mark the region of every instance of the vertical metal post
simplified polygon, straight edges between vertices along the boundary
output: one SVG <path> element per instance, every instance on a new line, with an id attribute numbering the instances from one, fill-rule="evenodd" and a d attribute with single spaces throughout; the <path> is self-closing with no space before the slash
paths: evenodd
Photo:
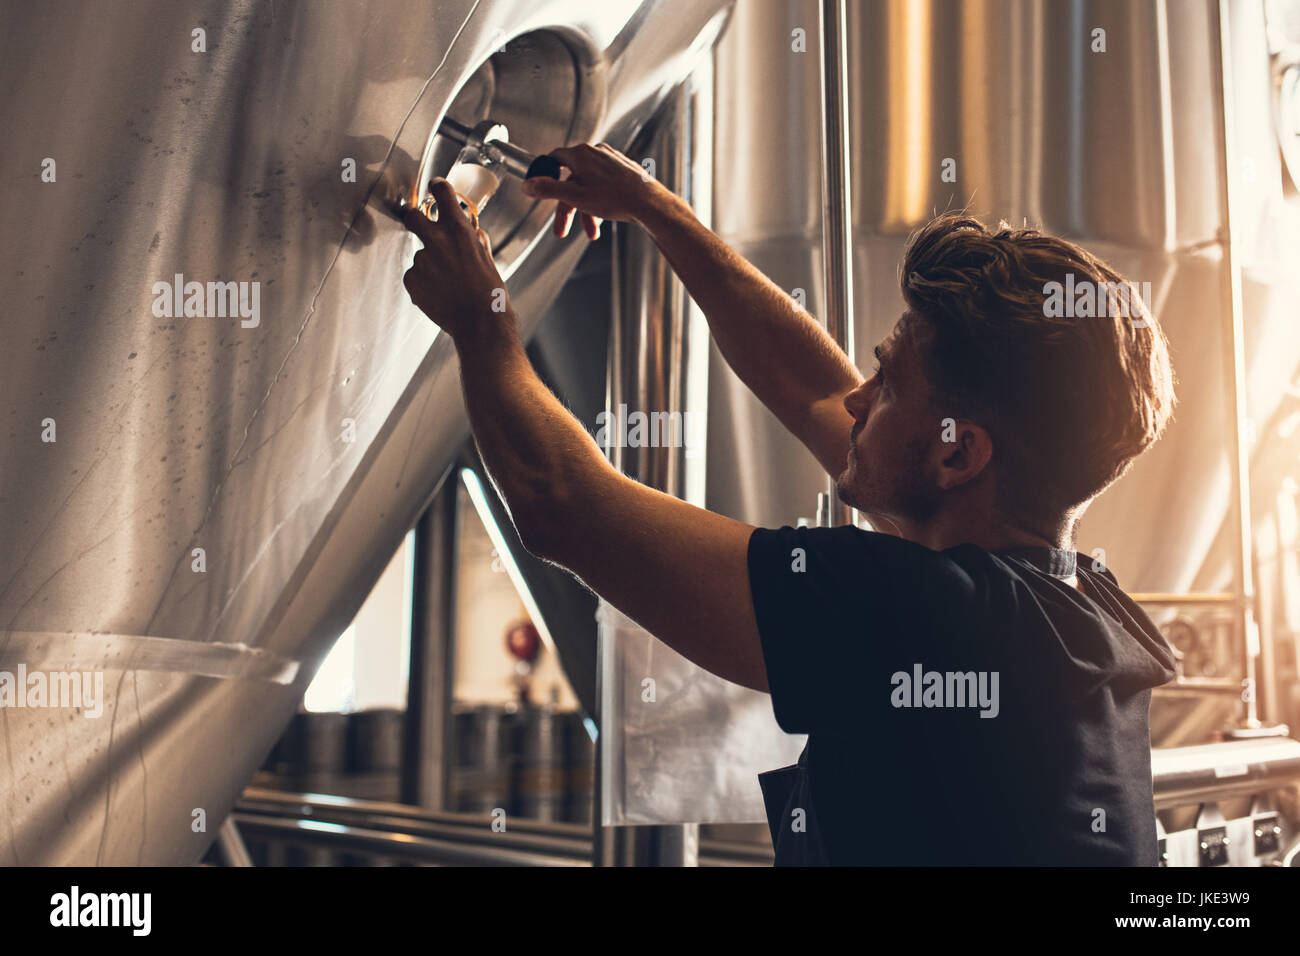
<path id="1" fill-rule="evenodd" d="M 445 476 L 438 491 L 417 524 L 415 540 L 414 586 L 406 732 L 404 738 L 402 801 L 431 810 L 454 809 L 448 805 L 452 754 L 452 701 L 457 543 L 457 497 L 460 484 L 455 466 Z"/>
<path id="2" fill-rule="evenodd" d="M 1222 305 L 1228 348 L 1228 412 L 1231 423 L 1229 445 L 1232 504 L 1229 519 L 1232 532 L 1235 585 L 1235 618 L 1249 693 L 1245 695 L 1242 730 L 1260 729 L 1257 700 L 1257 666 L 1260 650 L 1259 634 L 1255 613 L 1255 592 L 1252 560 L 1250 482 L 1250 450 L 1244 437 L 1248 427 L 1247 416 L 1243 299 L 1234 225 L 1240 221 L 1237 205 L 1239 166 L 1234 121 L 1230 12 L 1228 0 L 1219 0 L 1217 26 L 1219 63 L 1216 71 L 1222 126 L 1221 233 L 1226 274 Z"/>
<path id="3" fill-rule="evenodd" d="M 841 0 L 820 0 L 822 69 L 820 86 L 822 111 L 823 239 L 825 318 L 827 330 L 838 346 L 855 362 L 853 310 L 852 198 L 850 177 L 848 93 L 847 88 L 847 25 L 846 4 Z M 828 479 L 825 522 L 832 525 L 854 523 L 852 510 L 838 500 L 834 477 Z M 819 501 L 819 516 L 823 511 Z"/>

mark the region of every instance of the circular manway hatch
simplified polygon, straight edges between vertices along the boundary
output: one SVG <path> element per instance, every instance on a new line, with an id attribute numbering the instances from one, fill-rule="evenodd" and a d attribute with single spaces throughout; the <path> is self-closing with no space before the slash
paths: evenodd
<path id="1" fill-rule="evenodd" d="M 460 88 L 443 114 L 470 128 L 487 119 L 507 127 L 510 142 L 534 154 L 590 138 L 600 114 L 601 72 L 597 56 L 580 36 L 553 30 L 540 30 L 516 36 L 486 59 Z M 495 259 L 504 277 L 509 275 L 524 252 L 549 222 L 549 209 L 524 194 L 519 180 L 506 175 L 480 218 L 480 225 L 490 236 Z M 447 175 L 460 152 L 462 145 L 435 131 L 430 137 L 422 157 L 418 181 L 422 190 L 431 178 Z"/>

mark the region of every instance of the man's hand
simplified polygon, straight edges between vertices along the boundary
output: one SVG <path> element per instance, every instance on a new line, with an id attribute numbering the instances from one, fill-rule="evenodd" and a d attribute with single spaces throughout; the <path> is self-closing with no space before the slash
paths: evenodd
<path id="1" fill-rule="evenodd" d="M 506 290 L 492 257 L 489 238 L 483 229 L 474 229 L 447 180 L 438 179 L 431 182 L 431 190 L 437 203 L 438 219 L 433 222 L 413 207 L 404 214 L 403 224 L 423 242 L 424 248 L 416 253 L 413 265 L 402 278 L 413 302 L 432 320 L 455 340 L 478 324 L 504 320 L 515 322 L 508 302 Z"/>
<path id="2" fill-rule="evenodd" d="M 535 177 L 524 182 L 523 188 L 526 194 L 535 198 L 558 200 L 553 229 L 555 234 L 562 237 L 568 234 L 576 212 L 581 212 L 584 229 L 591 239 L 598 238 L 600 220 L 643 222 L 645 216 L 674 198 L 672 193 L 651 177 L 634 161 L 607 144 L 594 145 L 585 144 L 553 150 L 549 155 L 560 161 L 572 173 L 568 179 L 558 181 L 544 177 Z"/>

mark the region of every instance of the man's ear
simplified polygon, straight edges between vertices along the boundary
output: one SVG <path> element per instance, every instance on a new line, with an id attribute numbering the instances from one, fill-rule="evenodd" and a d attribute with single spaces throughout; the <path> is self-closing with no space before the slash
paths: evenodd
<path id="1" fill-rule="evenodd" d="M 941 489 L 955 488 L 980 476 L 989 465 L 993 456 L 993 441 L 988 432 L 977 423 L 967 420 L 955 420 L 950 418 L 943 421 L 939 440 L 935 446 L 936 481 Z"/>

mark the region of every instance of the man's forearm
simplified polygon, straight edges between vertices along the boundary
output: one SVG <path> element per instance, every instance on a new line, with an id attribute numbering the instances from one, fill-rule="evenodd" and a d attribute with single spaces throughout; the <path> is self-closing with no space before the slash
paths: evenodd
<path id="1" fill-rule="evenodd" d="M 804 439 L 805 418 L 816 402 L 846 393 L 863 381 L 854 364 L 807 311 L 798 307 L 794 299 L 704 226 L 678 196 L 642 216 L 641 222 L 707 318 L 719 350 L 741 379 L 788 428 Z"/>
<path id="2" fill-rule="evenodd" d="M 589 495 L 600 477 L 615 472 L 591 436 L 537 376 L 520 340 L 513 314 L 490 317 L 459 335 L 456 339 L 467 411 L 479 451 L 488 472 L 511 513 L 524 544 L 536 553 L 546 551 L 556 530 L 566 522 L 565 508 Z"/>

